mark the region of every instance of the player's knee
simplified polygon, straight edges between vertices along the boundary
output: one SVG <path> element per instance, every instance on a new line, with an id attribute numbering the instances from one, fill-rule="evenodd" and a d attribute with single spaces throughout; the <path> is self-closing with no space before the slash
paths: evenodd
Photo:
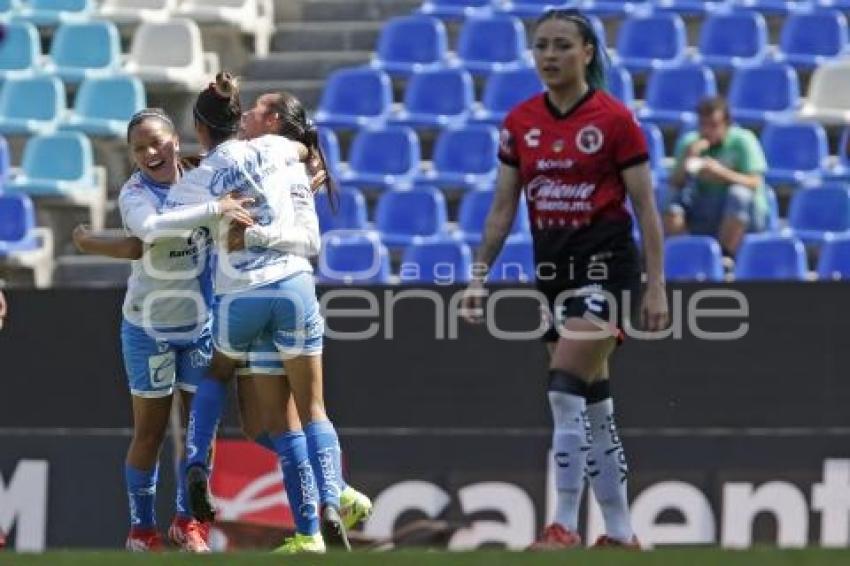
<path id="1" fill-rule="evenodd" d="M 143 428 L 134 430 L 133 443 L 132 449 L 137 453 L 142 454 L 147 456 L 156 455 L 159 451 L 165 436 L 165 431 L 160 431 L 150 428 Z"/>

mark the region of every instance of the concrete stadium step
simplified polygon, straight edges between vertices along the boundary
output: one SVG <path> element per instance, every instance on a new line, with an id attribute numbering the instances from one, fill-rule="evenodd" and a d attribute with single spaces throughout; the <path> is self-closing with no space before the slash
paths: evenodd
<path id="1" fill-rule="evenodd" d="M 331 51 L 336 50 L 370 51 L 375 49 L 382 22 L 305 22 L 287 23 L 278 25 L 272 39 L 271 50 L 275 52 Z M 305 58 L 309 54 L 304 53 Z"/>
<path id="2" fill-rule="evenodd" d="M 306 0 L 302 7 L 302 20 L 309 21 L 381 21 L 394 16 L 410 14 L 422 4 L 421 0 Z"/>
<path id="3" fill-rule="evenodd" d="M 309 111 L 314 111 L 317 107 L 320 99 L 324 81 L 318 80 L 285 81 L 263 80 L 247 80 L 241 84 L 243 108 L 246 109 L 252 106 L 257 97 L 264 93 L 278 91 L 286 91 L 296 96 Z"/>
<path id="4" fill-rule="evenodd" d="M 314 51 L 316 52 L 272 53 L 268 57 L 254 59 L 245 66 L 242 74 L 249 80 L 302 80 L 319 79 L 324 80 L 332 71 L 344 67 L 358 66 L 369 62 L 372 54 L 370 51 Z"/>

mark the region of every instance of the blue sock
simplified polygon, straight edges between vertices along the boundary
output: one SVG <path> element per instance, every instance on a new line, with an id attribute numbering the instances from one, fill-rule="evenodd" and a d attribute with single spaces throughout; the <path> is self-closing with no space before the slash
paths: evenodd
<path id="1" fill-rule="evenodd" d="M 150 529 L 156 525 L 155 513 L 155 503 L 156 487 L 158 479 L 158 464 L 151 470 L 146 471 L 137 469 L 125 463 L 125 479 L 129 501 L 130 515 L 130 524 L 132 528 Z"/>
<path id="2" fill-rule="evenodd" d="M 262 432 L 255 437 L 254 440 L 255 443 L 269 450 L 269 451 L 276 452 L 276 449 L 271 437 L 268 432 Z"/>
<path id="3" fill-rule="evenodd" d="M 340 448 L 337 434 L 330 420 L 309 423 L 303 430 L 306 437 L 310 461 L 317 479 L 321 505 L 331 505 L 339 508 L 339 497 L 341 492 L 340 481 L 341 475 Z"/>
<path id="4" fill-rule="evenodd" d="M 286 432 L 269 438 L 274 445 L 279 458 L 284 477 L 284 485 L 295 524 L 296 532 L 305 535 L 313 535 L 319 530 L 318 510 L 318 494 L 313 470 L 308 457 L 307 443 L 303 432 L 297 432 Z"/>
<path id="5" fill-rule="evenodd" d="M 175 513 L 178 517 L 186 519 L 191 517 L 185 497 L 186 491 L 186 459 L 181 459 L 178 466 L 177 475 L 177 485 L 175 503 Z"/>
<path id="6" fill-rule="evenodd" d="M 200 383 L 192 401 L 186 440 L 187 450 L 187 467 L 198 465 L 209 471 L 208 458 L 211 444 L 214 437 L 227 395 L 227 384 L 214 378 L 206 377 Z"/>

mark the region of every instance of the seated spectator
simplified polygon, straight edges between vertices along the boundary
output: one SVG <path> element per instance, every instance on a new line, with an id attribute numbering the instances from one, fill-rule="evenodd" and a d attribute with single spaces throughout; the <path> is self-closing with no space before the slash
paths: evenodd
<path id="1" fill-rule="evenodd" d="M 680 139 L 675 151 L 676 164 L 670 178 L 670 194 L 664 217 L 665 231 L 668 236 L 686 233 L 714 236 L 718 239 L 725 254 L 734 255 L 745 233 L 764 231 L 767 226 L 769 210 L 763 176 L 767 167 L 765 155 L 754 133 L 731 123 L 728 105 L 722 97 L 712 97 L 703 100 L 698 106 L 698 130 L 686 134 Z"/>

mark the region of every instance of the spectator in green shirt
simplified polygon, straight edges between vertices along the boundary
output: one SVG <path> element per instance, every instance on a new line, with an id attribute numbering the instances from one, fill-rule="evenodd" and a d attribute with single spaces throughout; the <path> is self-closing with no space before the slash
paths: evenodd
<path id="1" fill-rule="evenodd" d="M 667 236 L 688 233 L 715 236 L 719 241 L 725 254 L 734 255 L 746 233 L 764 231 L 767 227 L 769 213 L 764 182 L 764 174 L 767 168 L 766 159 L 758 139 L 751 131 L 732 124 L 727 103 L 721 96 L 702 100 L 697 109 L 699 121 L 698 130 L 684 135 L 677 144 L 675 154 L 676 164 L 670 179 L 671 192 L 664 216 L 665 229 Z"/>

